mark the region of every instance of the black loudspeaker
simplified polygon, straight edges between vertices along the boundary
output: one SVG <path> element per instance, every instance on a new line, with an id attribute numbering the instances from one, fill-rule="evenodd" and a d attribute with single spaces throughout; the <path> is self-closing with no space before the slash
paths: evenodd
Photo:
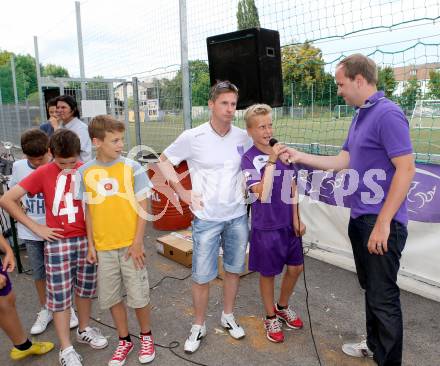
<path id="1" fill-rule="evenodd" d="M 208 37 L 207 44 L 210 78 L 211 86 L 218 80 L 229 80 L 239 88 L 239 97 L 237 109 L 243 109 L 255 103 L 265 103 L 273 107 L 283 106 L 283 95 L 280 42 L 278 31 L 260 28 L 253 28 L 244 30 Z"/>

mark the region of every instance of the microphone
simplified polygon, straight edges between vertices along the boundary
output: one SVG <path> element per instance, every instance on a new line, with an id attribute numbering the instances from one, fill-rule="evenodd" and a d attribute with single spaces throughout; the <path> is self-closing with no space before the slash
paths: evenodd
<path id="1" fill-rule="evenodd" d="M 269 141 L 269 145 L 272 147 L 279 142 L 278 141 L 278 140 L 272 137 Z"/>
<path id="2" fill-rule="evenodd" d="M 278 140 L 272 137 L 269 141 L 269 145 L 272 147 L 278 143 Z M 290 165 L 293 162 L 289 159 L 291 158 L 288 158 L 287 161 Z"/>

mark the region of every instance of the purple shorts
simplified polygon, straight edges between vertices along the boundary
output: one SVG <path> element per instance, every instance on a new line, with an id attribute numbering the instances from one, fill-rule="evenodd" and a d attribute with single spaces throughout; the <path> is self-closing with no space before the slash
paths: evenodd
<path id="1" fill-rule="evenodd" d="M 274 230 L 266 230 L 252 229 L 250 239 L 249 270 L 258 272 L 264 276 L 274 276 L 282 273 L 285 264 L 293 266 L 302 265 L 304 262 L 303 252 L 301 239 L 295 236 L 292 225 Z"/>
<path id="2" fill-rule="evenodd" d="M 11 291 L 12 290 L 12 286 L 8 275 L 7 272 L 3 271 L 3 268 L 0 260 L 0 275 L 2 275 L 6 277 L 6 286 L 0 289 L 0 296 L 7 296 Z"/>

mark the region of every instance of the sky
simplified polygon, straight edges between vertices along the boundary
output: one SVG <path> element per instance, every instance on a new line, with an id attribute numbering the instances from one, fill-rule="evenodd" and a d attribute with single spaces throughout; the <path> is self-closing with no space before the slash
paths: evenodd
<path id="1" fill-rule="evenodd" d="M 354 0 L 256 0 L 262 27 L 279 30 L 282 45 L 309 40 L 317 40 L 314 44 L 322 49 L 324 60 L 328 63 L 327 69 L 331 71 L 337 60 L 343 56 L 356 52 L 371 54 L 378 63 L 396 65 L 439 61 L 440 27 L 440 0 L 372 0 L 368 1 Z M 172 77 L 180 64 L 179 0 L 80 0 L 86 77 L 103 76 L 109 78 L 130 78 L 135 75 L 140 76 Z M 34 55 L 34 36 L 38 37 L 40 63 L 61 65 L 67 68 L 71 76 L 79 77 L 79 67 L 75 7 L 75 2 L 71 0 L 3 0 L 0 6 L 0 49 Z M 187 0 L 188 53 L 190 59 L 206 59 L 206 37 L 236 30 L 236 18 L 237 0 Z M 337 35 L 345 38 L 330 38 Z"/>

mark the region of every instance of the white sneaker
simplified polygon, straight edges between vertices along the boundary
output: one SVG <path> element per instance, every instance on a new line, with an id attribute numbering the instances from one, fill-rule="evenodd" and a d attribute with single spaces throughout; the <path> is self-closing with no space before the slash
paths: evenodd
<path id="1" fill-rule="evenodd" d="M 105 348 L 108 344 L 107 338 L 103 336 L 100 330 L 100 329 L 93 327 L 93 328 L 89 326 L 85 328 L 84 332 L 80 333 L 78 328 L 76 332 L 77 342 L 82 343 L 89 344 L 92 348 L 97 349 L 101 349 Z"/>
<path id="2" fill-rule="evenodd" d="M 343 344 L 342 349 L 343 352 L 348 355 L 354 357 L 363 358 L 368 357 L 372 358 L 373 356 L 373 352 L 369 349 L 367 345 L 366 340 L 364 340 L 358 343 L 349 343 Z"/>
<path id="3" fill-rule="evenodd" d="M 78 326 L 79 322 L 74 310 L 72 306 L 71 308 L 70 319 L 70 329 L 76 328 Z"/>
<path id="4" fill-rule="evenodd" d="M 221 322 L 222 326 L 226 329 L 227 329 L 230 335 L 235 339 L 241 339 L 245 337 L 245 333 L 243 328 L 238 324 L 236 322 L 233 314 L 226 314 L 222 311 Z"/>
<path id="5" fill-rule="evenodd" d="M 40 310 L 41 311 L 37 314 L 37 318 L 30 331 L 31 335 L 35 335 L 43 333 L 46 329 L 48 325 L 53 319 L 52 312 L 45 308 L 44 308 Z"/>
<path id="6" fill-rule="evenodd" d="M 205 323 L 202 325 L 193 324 L 191 329 L 190 334 L 186 341 L 185 340 L 184 351 L 187 353 L 194 353 L 199 348 L 201 340 L 205 335 L 206 337 L 206 327 Z"/>
<path id="7" fill-rule="evenodd" d="M 59 352 L 59 362 L 61 366 L 82 366 L 82 357 L 77 353 L 73 347 L 74 346 L 71 346 Z"/>

